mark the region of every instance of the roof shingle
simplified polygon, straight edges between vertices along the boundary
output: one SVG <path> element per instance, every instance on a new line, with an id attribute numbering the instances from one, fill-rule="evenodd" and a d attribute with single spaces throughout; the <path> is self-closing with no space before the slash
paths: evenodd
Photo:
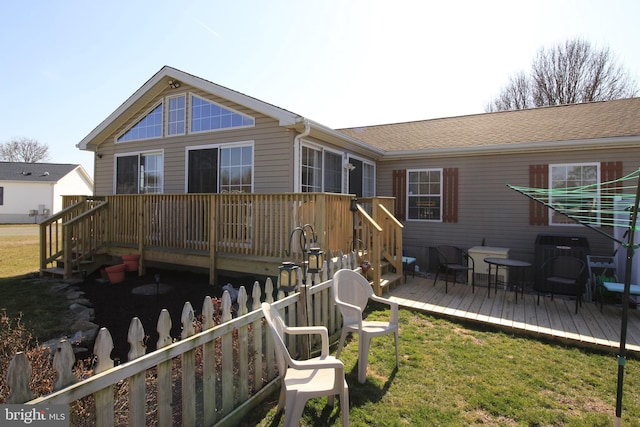
<path id="1" fill-rule="evenodd" d="M 378 148 L 388 151 L 487 146 L 509 144 L 579 140 L 640 135 L 640 98 L 630 98 L 618 100 L 556 106 L 454 117 L 344 129 L 338 131 Z"/>

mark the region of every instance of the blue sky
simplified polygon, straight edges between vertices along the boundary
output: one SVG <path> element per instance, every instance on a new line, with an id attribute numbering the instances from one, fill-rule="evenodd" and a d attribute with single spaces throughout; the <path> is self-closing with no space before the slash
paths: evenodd
<path id="1" fill-rule="evenodd" d="M 534 2 L 515 1 L 301 0 L 191 0 L 171 1 L 113 0 L 101 2 L 36 0 L 7 2 L 0 17 L 1 80 L 4 100 L 0 105 L 0 143 L 19 137 L 33 138 L 50 146 L 51 163 L 80 163 L 92 175 L 93 156 L 76 148 L 77 143 L 166 64 L 302 115 L 333 128 L 350 127 L 480 113 L 515 71 L 528 70 L 537 49 L 579 36 L 597 47 L 609 47 L 621 64 L 640 82 L 639 27 L 640 1 L 593 1 L 541 0 Z"/>

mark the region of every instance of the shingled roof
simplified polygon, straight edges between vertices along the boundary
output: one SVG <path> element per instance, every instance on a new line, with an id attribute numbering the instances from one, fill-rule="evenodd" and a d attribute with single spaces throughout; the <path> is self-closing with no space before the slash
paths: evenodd
<path id="1" fill-rule="evenodd" d="M 57 182 L 80 165 L 74 164 L 35 163 L 11 162 L 0 162 L 0 181 L 46 182 Z"/>
<path id="2" fill-rule="evenodd" d="M 556 106 L 454 117 L 344 129 L 338 131 L 378 148 L 388 151 L 475 147 L 522 143 L 555 142 L 607 138 L 640 136 L 640 98 L 629 98 L 619 100 Z"/>

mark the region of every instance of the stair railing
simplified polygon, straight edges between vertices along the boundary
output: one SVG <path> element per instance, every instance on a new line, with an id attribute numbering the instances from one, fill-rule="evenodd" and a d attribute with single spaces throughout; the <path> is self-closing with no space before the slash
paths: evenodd
<path id="1" fill-rule="evenodd" d="M 59 260 L 64 263 L 64 278 L 70 277 L 74 269 L 77 269 L 84 255 L 78 257 L 74 255 L 74 250 L 92 250 L 103 237 L 97 238 L 101 221 L 94 216 L 99 211 L 104 211 L 105 201 L 95 198 L 83 198 L 41 222 L 40 223 L 40 270 L 42 275 L 44 270 L 55 265 Z"/>

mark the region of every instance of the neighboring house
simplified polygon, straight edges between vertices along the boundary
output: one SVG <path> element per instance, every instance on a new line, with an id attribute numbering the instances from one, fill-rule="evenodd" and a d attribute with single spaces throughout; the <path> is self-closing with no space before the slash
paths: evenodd
<path id="1" fill-rule="evenodd" d="M 483 244 L 510 248 L 512 257 L 533 260 L 536 237 L 541 234 L 563 234 L 587 237 L 593 253 L 612 253 L 613 243 L 599 233 L 568 222 L 508 188 L 508 184 L 537 187 L 558 186 L 613 180 L 640 167 L 640 98 L 457 117 L 336 130 L 291 112 L 170 67 L 164 67 L 80 142 L 78 148 L 94 152 L 95 195 L 152 193 L 240 192 L 253 193 L 328 192 L 396 197 L 396 215 L 404 224 L 404 251 L 418 257 L 418 264 L 426 270 L 431 262 L 428 247 L 451 243 L 466 248 Z"/>
<path id="2" fill-rule="evenodd" d="M 32 163 L 12 162 L 0 162 L 0 223 L 8 224 L 35 223 L 62 209 L 62 195 L 93 195 L 93 182 L 82 166 L 74 164 Z"/>

